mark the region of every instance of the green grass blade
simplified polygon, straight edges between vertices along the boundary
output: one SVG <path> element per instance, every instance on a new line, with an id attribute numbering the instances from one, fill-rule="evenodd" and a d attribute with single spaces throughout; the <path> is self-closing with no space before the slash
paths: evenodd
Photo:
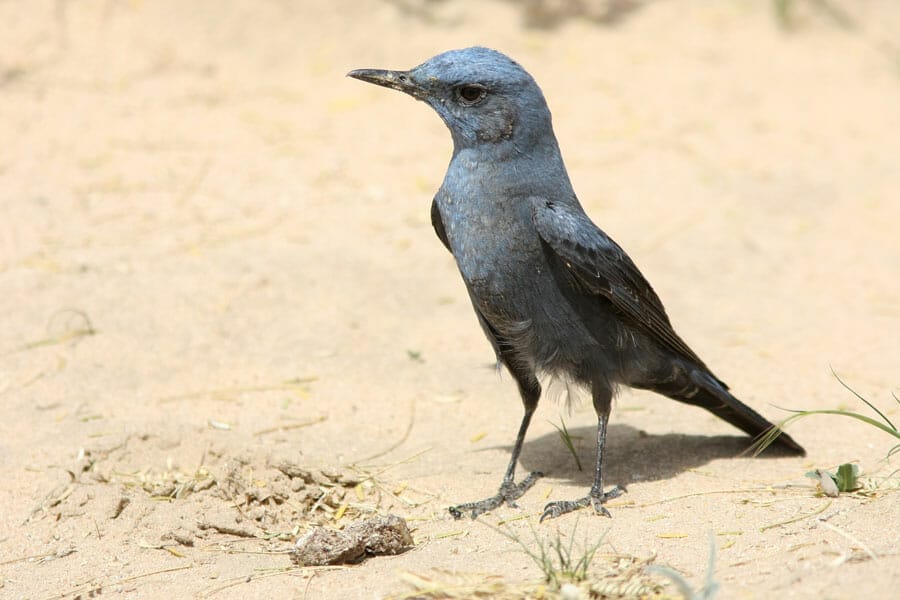
<path id="1" fill-rule="evenodd" d="M 775 440 L 788 425 L 797 420 L 813 415 L 830 414 L 853 418 L 863 422 L 879 429 L 900 440 L 900 431 L 873 418 L 856 412 L 834 409 L 826 409 L 802 411 L 783 409 L 795 413 L 772 428 L 756 441 L 751 447 L 754 458 L 762 452 L 775 441 Z"/>
<path id="2" fill-rule="evenodd" d="M 550 422 L 557 430 L 563 442 L 573 457 L 575 461 L 578 470 L 583 472 L 583 468 L 573 443 L 572 438 L 565 424 L 565 420 L 560 417 L 561 426 L 559 426 L 554 423 Z"/>
<path id="3" fill-rule="evenodd" d="M 839 377 L 832 367 L 831 370 L 832 374 L 842 386 L 853 394 L 859 399 L 867 405 L 874 411 L 896 432 L 897 428 L 880 410 L 852 388 Z"/>
<path id="4" fill-rule="evenodd" d="M 853 418 L 882 430 L 900 440 L 900 431 L 891 425 L 887 425 L 871 417 L 854 412 L 835 409 L 823 409 L 819 410 L 804 411 L 790 418 L 792 420 L 816 414 L 830 414 L 843 416 Z"/>

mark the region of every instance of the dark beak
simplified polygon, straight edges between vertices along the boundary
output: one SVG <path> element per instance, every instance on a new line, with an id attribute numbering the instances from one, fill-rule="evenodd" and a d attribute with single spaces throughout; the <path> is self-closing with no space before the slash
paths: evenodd
<path id="1" fill-rule="evenodd" d="M 348 73 L 347 76 L 377 85 L 401 91 L 420 99 L 425 96 L 425 91 L 414 82 L 407 71 L 395 71 L 379 69 L 357 69 Z"/>

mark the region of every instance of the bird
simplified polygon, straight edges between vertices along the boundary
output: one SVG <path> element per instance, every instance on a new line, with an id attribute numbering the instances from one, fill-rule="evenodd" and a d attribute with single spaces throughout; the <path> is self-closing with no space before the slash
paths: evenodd
<path id="1" fill-rule="evenodd" d="M 603 504 L 624 492 L 620 485 L 603 491 L 603 457 L 613 397 L 621 386 L 650 390 L 686 404 L 702 407 L 757 439 L 770 432 L 779 434 L 774 443 L 790 454 L 806 454 L 798 443 L 736 397 L 676 333 L 658 295 L 625 251 L 588 217 L 574 191 L 555 136 L 548 104 L 535 79 L 517 62 L 499 51 L 479 46 L 446 51 L 409 70 L 359 69 L 347 73 L 349 77 L 405 93 L 433 108 L 450 131 L 454 148 L 447 171 L 431 205 L 431 221 L 438 238 L 454 257 L 479 322 L 497 357 L 516 382 L 525 409 L 498 493 L 485 499 L 449 507 L 455 519 L 468 512 L 472 518 L 505 504 L 512 506 L 543 474 L 535 470 L 516 484 L 515 472 L 526 434 L 542 393 L 542 380 L 557 378 L 589 391 L 597 417 L 596 452 L 593 484 L 586 496 L 573 500 L 550 501 L 544 508 L 540 521 L 591 506 L 595 514 L 611 516 Z"/>

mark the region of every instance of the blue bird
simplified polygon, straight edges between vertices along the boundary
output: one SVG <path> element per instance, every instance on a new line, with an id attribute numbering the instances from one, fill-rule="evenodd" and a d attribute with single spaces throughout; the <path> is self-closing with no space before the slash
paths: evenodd
<path id="1" fill-rule="evenodd" d="M 658 296 L 623 249 L 593 223 L 580 206 L 564 165 L 544 96 L 532 76 L 506 55 L 481 46 L 445 52 L 408 71 L 362 69 L 349 72 L 350 77 L 407 93 L 431 106 L 446 124 L 453 138 L 453 153 L 445 178 L 433 201 L 430 214 L 437 236 L 454 256 L 479 321 L 496 354 L 516 382 L 525 408 L 508 467 L 496 496 L 449 508 L 457 519 L 466 511 L 474 518 L 505 503 L 512 506 L 542 474 L 533 471 L 520 483 L 515 483 L 515 470 L 529 424 L 541 396 L 540 376 L 558 377 L 589 389 L 598 420 L 594 482 L 587 496 L 576 500 L 553 501 L 546 505 L 541 521 L 589 506 L 598 514 L 610 515 L 602 503 L 623 493 L 619 485 L 604 493 L 602 473 L 604 448 L 613 395 L 620 385 L 651 390 L 684 403 L 700 406 L 751 435 L 760 436 L 774 428 L 769 421 L 737 399 L 675 332 Z M 791 453 L 804 454 L 803 448 L 783 432 L 774 441 Z"/>

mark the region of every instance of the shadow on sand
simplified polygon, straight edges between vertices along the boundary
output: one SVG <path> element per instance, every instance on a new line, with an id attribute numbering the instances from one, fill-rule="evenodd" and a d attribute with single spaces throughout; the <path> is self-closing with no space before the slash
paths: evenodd
<path id="1" fill-rule="evenodd" d="M 716 459 L 729 458 L 740 460 L 756 460 L 791 456 L 775 446 L 769 448 L 758 458 L 753 458 L 751 453 L 745 453 L 753 441 L 749 437 L 740 435 L 690 435 L 671 433 L 658 435 L 648 434 L 629 425 L 611 424 L 608 429 L 604 460 L 604 486 L 626 485 L 636 482 L 669 479 L 687 470 L 703 466 Z M 565 480 L 574 484 L 588 486 L 592 485 L 595 459 L 596 427 L 570 427 L 569 432 L 583 468 L 579 471 L 572 456 L 556 432 L 548 433 L 531 440 L 526 439 L 517 472 L 518 478 L 531 471 L 542 471 L 548 478 Z M 512 444 L 492 447 L 511 450 Z M 498 481 L 502 473 L 504 465 L 498 465 Z"/>

